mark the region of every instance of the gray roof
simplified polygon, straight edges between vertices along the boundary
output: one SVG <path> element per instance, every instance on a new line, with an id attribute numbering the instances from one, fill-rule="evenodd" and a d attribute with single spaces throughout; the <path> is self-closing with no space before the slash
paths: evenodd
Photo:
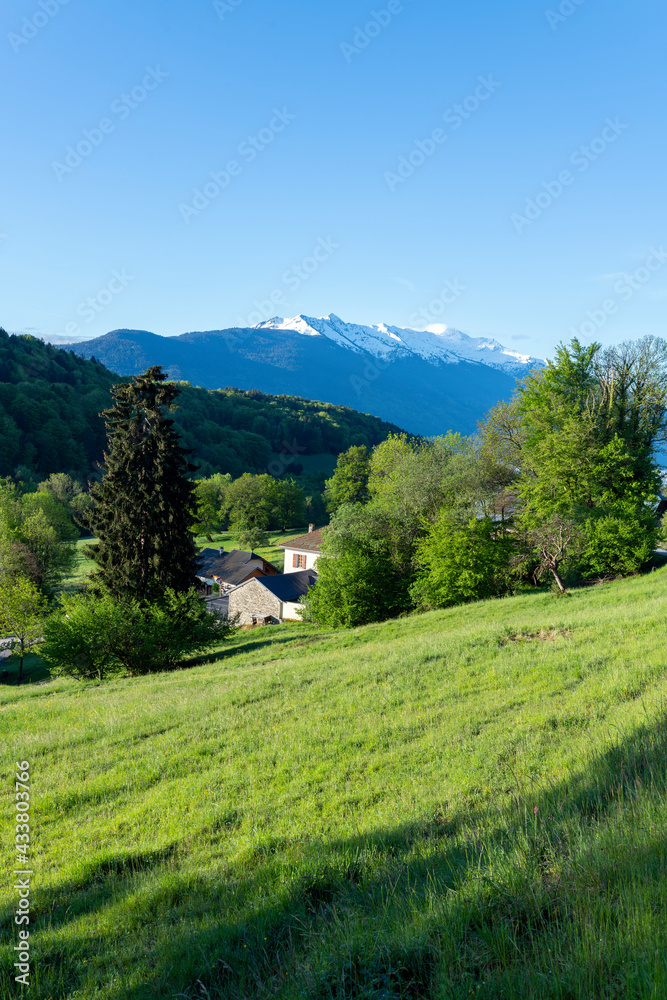
<path id="1" fill-rule="evenodd" d="M 245 581 L 252 572 L 257 569 L 264 571 L 264 566 L 270 566 L 277 574 L 277 569 L 256 553 L 236 550 L 221 555 L 219 549 L 208 548 L 199 553 L 197 560 L 197 575 L 204 578 L 218 577 L 224 583 L 232 585 L 238 585 Z"/>
<path id="2" fill-rule="evenodd" d="M 318 575 L 315 570 L 311 569 L 297 572 L 263 577 L 255 580 L 282 602 L 293 602 L 298 603 L 308 592 L 317 580 Z"/>

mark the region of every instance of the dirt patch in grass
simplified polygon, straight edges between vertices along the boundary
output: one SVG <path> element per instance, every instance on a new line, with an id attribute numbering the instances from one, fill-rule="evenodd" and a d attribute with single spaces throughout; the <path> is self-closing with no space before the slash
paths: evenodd
<path id="1" fill-rule="evenodd" d="M 553 642 L 560 638 L 571 638 L 572 634 L 572 630 L 562 627 L 547 627 L 534 630 L 523 629 L 517 630 L 507 630 L 499 637 L 499 644 L 504 645 L 529 641 L 538 641 Z"/>

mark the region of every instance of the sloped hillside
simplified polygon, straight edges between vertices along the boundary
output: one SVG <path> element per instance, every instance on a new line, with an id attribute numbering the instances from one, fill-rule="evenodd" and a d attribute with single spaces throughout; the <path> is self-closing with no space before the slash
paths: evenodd
<path id="1" fill-rule="evenodd" d="M 324 633 L 303 625 L 246 633 L 210 662 L 180 672 L 94 687 L 61 680 L 28 687 L 1 686 L 3 809 L 8 812 L 13 791 L 13 760 L 29 760 L 34 788 L 34 946 L 43 1000 L 152 1000 L 157 997 L 407 1000 L 480 997 L 490 1000 L 659 1000 L 667 995 L 667 741 L 666 694 L 667 569 L 643 577 L 594 587 L 560 600 L 541 593 L 461 607 L 341 633 Z M 0 952 L 0 995 L 12 996 L 12 933 L 6 934 Z M 16 903 L 6 851 L 1 912 L 8 932 Z"/>

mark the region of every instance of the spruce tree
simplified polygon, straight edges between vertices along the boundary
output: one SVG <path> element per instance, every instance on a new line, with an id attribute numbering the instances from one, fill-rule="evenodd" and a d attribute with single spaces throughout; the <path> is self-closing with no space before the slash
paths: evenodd
<path id="1" fill-rule="evenodd" d="M 99 543 L 90 550 L 98 568 L 93 578 L 117 599 L 138 599 L 142 603 L 159 601 L 167 588 L 181 593 L 194 585 L 196 547 L 191 529 L 197 522 L 197 509 L 194 485 L 187 476 L 196 469 L 190 462 L 168 415 L 180 391 L 175 384 L 164 384 L 167 377 L 159 366 L 154 366 L 128 383 L 113 386 L 113 406 L 102 414 L 107 427 L 108 447 L 102 466 L 103 478 L 93 489 L 94 509 L 91 522 Z"/>

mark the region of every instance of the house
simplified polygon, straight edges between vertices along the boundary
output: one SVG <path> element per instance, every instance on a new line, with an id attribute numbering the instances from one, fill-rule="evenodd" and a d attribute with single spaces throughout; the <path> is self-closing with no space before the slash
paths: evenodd
<path id="1" fill-rule="evenodd" d="M 307 534 L 280 545 L 285 551 L 284 573 L 289 574 L 314 569 L 321 551 L 323 532 L 326 528 L 316 529 L 311 523 Z"/>
<path id="2" fill-rule="evenodd" d="M 279 573 L 278 569 L 262 557 L 256 553 L 237 550 L 226 552 L 222 549 L 207 548 L 200 552 L 197 558 L 197 575 L 206 594 L 212 594 L 214 583 L 220 587 L 220 592 L 224 593 L 252 578 L 275 575 Z"/>
<path id="3" fill-rule="evenodd" d="M 279 624 L 286 620 L 299 620 L 298 613 L 303 607 L 303 599 L 317 579 L 317 573 L 311 569 L 277 575 L 251 578 L 233 589 L 229 593 L 229 617 L 239 614 L 240 625 L 267 624 Z"/>

